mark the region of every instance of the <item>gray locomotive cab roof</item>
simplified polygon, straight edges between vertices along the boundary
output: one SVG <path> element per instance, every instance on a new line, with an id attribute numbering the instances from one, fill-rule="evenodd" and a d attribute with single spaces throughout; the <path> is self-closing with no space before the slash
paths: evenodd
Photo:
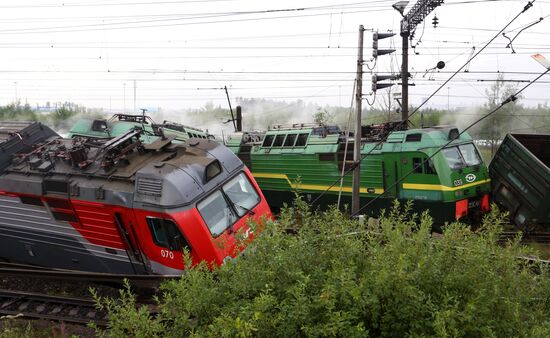
<path id="1" fill-rule="evenodd" d="M 136 173 L 134 202 L 160 206 L 164 208 L 172 208 L 184 206 L 193 202 L 204 194 L 215 189 L 245 165 L 227 148 L 212 140 L 194 138 L 185 143 L 185 154 L 160 162 L 153 162 L 146 165 Z M 219 174 L 208 180 L 206 176 L 206 167 L 212 164 L 216 165 L 217 161 L 222 169 Z"/>
<path id="2" fill-rule="evenodd" d="M 173 137 L 162 138 L 148 144 L 143 144 L 140 140 L 141 130 L 131 130 L 124 135 L 108 141 L 101 141 L 90 139 L 64 139 L 47 134 L 36 142 L 33 148 L 12 147 L 18 151 L 0 159 L 0 190 L 31 195 L 55 195 L 61 198 L 71 198 L 117 205 L 164 209 L 183 207 L 194 202 L 220 185 L 245 166 L 229 149 L 212 140 L 199 138 L 192 138 L 183 143 L 172 143 Z M 24 144 L 29 137 L 25 134 L 14 141 Z M 211 176 L 207 180 L 206 168 L 215 169 L 209 171 Z"/>

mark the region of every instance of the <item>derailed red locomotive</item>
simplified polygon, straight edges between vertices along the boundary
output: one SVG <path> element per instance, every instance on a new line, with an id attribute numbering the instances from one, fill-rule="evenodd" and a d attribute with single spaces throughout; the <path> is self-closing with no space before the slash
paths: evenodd
<path id="1" fill-rule="evenodd" d="M 242 243 L 252 239 L 254 233 L 247 223 L 251 219 L 260 223 L 272 217 L 270 209 L 250 172 L 232 152 L 214 141 L 203 139 L 191 139 L 184 143 L 175 143 L 158 129 L 159 139 L 147 145 L 139 140 L 144 130 L 134 129 L 112 140 L 64 139 L 47 127 L 39 123 L 4 123 L 0 125 L 0 256 L 4 260 L 47 267 L 96 272 L 128 274 L 179 274 L 184 270 L 183 249 L 189 250 L 193 263 L 205 260 L 211 264 L 220 264 L 238 254 Z"/>

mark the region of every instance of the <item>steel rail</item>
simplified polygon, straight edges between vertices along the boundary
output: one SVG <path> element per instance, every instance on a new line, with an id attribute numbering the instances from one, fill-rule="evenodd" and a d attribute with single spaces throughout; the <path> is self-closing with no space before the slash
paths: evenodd
<path id="1" fill-rule="evenodd" d="M 62 322 L 80 324 L 87 324 L 92 321 L 99 326 L 106 326 L 108 322 L 107 314 L 97 309 L 94 301 L 89 299 L 55 296 L 43 294 L 0 289 L 0 314 L 9 316 L 51 320 Z"/>
<path id="2" fill-rule="evenodd" d="M 44 267 L 29 265 L 7 262 L 0 262 L 0 276 L 15 277 L 28 277 L 48 279 L 67 280 L 93 282 L 100 282 L 117 283 L 122 284 L 127 279 L 131 285 L 140 288 L 156 288 L 162 282 L 167 280 L 181 278 L 181 275 L 154 275 L 132 274 L 119 274 L 107 273 L 87 272 L 75 270 L 56 269 Z"/>

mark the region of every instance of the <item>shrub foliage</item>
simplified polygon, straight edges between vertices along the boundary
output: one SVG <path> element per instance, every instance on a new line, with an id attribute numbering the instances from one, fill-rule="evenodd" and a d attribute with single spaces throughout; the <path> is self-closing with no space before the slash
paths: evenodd
<path id="1" fill-rule="evenodd" d="M 236 260 L 212 271 L 204 265 L 196 266 L 179 279 L 164 284 L 158 304 L 160 311 L 154 318 L 144 307 L 136 307 L 134 295 L 122 291 L 120 300 L 98 299 L 98 304 L 110 312 L 110 328 L 97 333 L 105 336 L 166 337 L 199 336 L 261 337 L 320 336 L 463 337 L 550 336 L 550 283 L 544 266 L 536 267 L 517 257 L 527 254 L 517 239 L 504 245 L 497 243 L 503 217 L 495 211 L 487 216 L 481 229 L 474 231 L 459 223 L 449 225 L 440 238 L 432 238 L 431 220 L 426 214 L 415 220 L 406 217 L 397 204 L 375 224 L 363 225 L 333 209 L 323 213 L 311 213 L 301 202 L 296 208 L 284 210 L 278 222 L 272 224 Z"/>

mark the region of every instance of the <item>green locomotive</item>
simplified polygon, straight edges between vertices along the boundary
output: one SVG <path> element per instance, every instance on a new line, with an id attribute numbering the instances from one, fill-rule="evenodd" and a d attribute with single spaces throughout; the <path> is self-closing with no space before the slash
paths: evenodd
<path id="1" fill-rule="evenodd" d="M 109 119 L 99 119 L 83 118 L 78 120 L 69 131 L 68 137 L 72 138 L 80 136 L 89 138 L 110 139 L 124 134 L 133 128 L 138 127 L 146 131 L 142 137 L 143 142 L 148 143 L 154 141 L 157 137 L 154 129 L 162 128 L 163 133 L 167 136 L 173 136 L 177 142 L 184 142 L 191 138 L 204 138 L 213 139 L 214 136 L 197 128 L 186 126 L 175 122 L 165 121 L 162 123 L 155 123 L 148 115 L 120 114 L 115 114 Z"/>
<path id="2" fill-rule="evenodd" d="M 490 180 L 487 168 L 471 138 L 466 132 L 460 135 L 458 128 L 445 126 L 419 129 L 392 131 L 397 124 L 389 124 L 362 127 L 361 153 L 364 158 L 360 165 L 361 180 L 360 191 L 360 202 L 362 206 L 370 201 L 369 207 L 361 212 L 371 216 L 378 216 L 381 208 L 386 208 L 395 200 L 414 200 L 413 209 L 419 212 L 428 210 L 436 223 L 450 222 L 468 216 L 478 215 L 489 209 Z M 345 135 L 338 127 L 321 124 L 294 124 L 275 126 L 263 135 L 248 133 L 237 133 L 231 136 L 226 145 L 249 167 L 272 208 L 281 207 L 284 202 L 290 203 L 294 197 L 294 191 L 298 191 L 310 202 L 326 191 L 318 201 L 321 207 L 336 203 L 340 192 L 343 203 L 349 204 L 351 200 L 352 182 L 351 175 L 346 175 L 341 185 L 337 182 L 342 172 L 353 166 L 353 140 L 346 141 Z M 426 161 L 432 155 L 451 140 L 450 144 Z"/>

